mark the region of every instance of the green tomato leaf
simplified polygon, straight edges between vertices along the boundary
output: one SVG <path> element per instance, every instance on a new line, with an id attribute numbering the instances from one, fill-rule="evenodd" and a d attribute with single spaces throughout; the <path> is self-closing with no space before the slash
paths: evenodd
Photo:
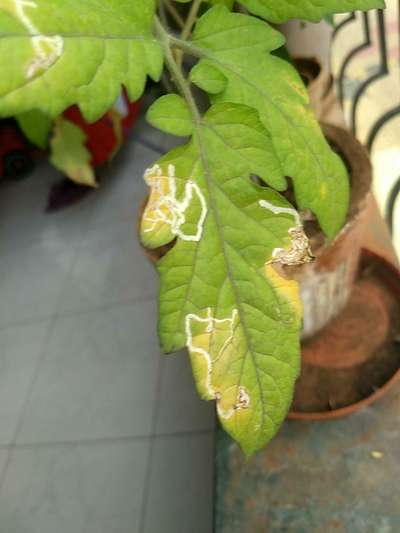
<path id="1" fill-rule="evenodd" d="M 97 185 L 93 169 L 90 163 L 91 159 L 91 155 L 85 145 L 86 139 L 85 133 L 75 124 L 63 118 L 58 118 L 55 124 L 54 135 L 51 141 L 51 153 L 50 160 L 53 165 L 69 177 L 73 181 L 79 184 L 93 187 L 97 187 Z"/>
<path id="2" fill-rule="evenodd" d="M 283 36 L 260 19 L 230 12 L 220 5 L 211 9 L 200 19 L 194 31 L 193 42 L 189 45 L 197 55 L 203 58 L 194 69 L 191 76 L 192 81 L 202 80 L 200 86 L 210 93 L 213 102 L 233 102 L 245 104 L 258 110 L 262 122 L 271 135 L 275 158 L 280 169 L 281 187 L 276 186 L 276 174 L 273 182 L 266 176 L 266 182 L 279 190 L 284 189 L 284 175 L 293 179 L 297 203 L 301 209 L 309 208 L 316 214 L 322 228 L 329 237 L 333 238 L 343 225 L 348 210 L 349 194 L 348 176 L 344 163 L 331 149 L 324 137 L 309 105 L 308 95 L 299 75 L 287 61 L 268 53 L 281 47 L 284 42 Z M 216 95 L 213 83 L 207 81 L 211 64 L 222 73 L 226 82 L 222 91 Z"/>
<path id="3" fill-rule="evenodd" d="M 3 0 L 0 4 L 0 61 L 2 72 L 0 83 L 0 116 L 10 116 L 37 109 L 54 118 L 71 104 L 78 103 L 87 121 L 94 121 L 110 108 L 119 96 L 123 84 L 126 88 L 132 101 L 140 97 L 143 92 L 147 74 L 158 81 L 162 68 L 162 55 L 159 44 L 153 38 L 151 30 L 155 8 L 155 0 L 136 0 L 132 2 L 121 2 L 114 0 Z"/>
<path id="4" fill-rule="evenodd" d="M 160 97 L 149 109 L 146 116 L 147 121 L 153 126 L 165 132 L 184 137 L 192 135 L 193 128 L 191 116 L 185 100 L 180 96 L 176 94 L 170 94 Z"/>
<path id="5" fill-rule="evenodd" d="M 49 142 L 49 136 L 52 125 L 52 120 L 48 116 L 41 112 L 36 110 L 34 110 L 18 115 L 15 117 L 21 130 L 30 142 L 42 149 L 46 149 Z"/>
<path id="6" fill-rule="evenodd" d="M 350 11 L 384 8 L 385 4 L 384 0 L 291 0 L 239 0 L 239 2 L 247 8 L 253 14 L 275 23 L 281 23 L 293 18 L 298 18 L 315 22 L 321 20 L 324 16 L 339 13 L 352 12 Z"/>
<path id="7" fill-rule="evenodd" d="M 191 72 L 191 81 L 199 87 L 210 94 L 216 94 L 220 93 L 224 90 L 227 83 L 227 80 L 223 73 L 210 62 L 204 61 L 199 64 L 194 66 Z"/>
<path id="8" fill-rule="evenodd" d="M 251 180 L 251 176 L 271 170 L 272 143 L 255 110 L 245 105 L 224 103 L 214 105 L 200 121 L 195 120 L 195 133 L 190 143 L 172 151 L 146 172 L 145 179 L 152 191 L 142 219 L 141 240 L 145 246 L 154 248 L 175 240 L 174 246 L 157 265 L 161 278 L 159 332 L 163 348 L 169 353 L 187 345 L 199 394 L 206 400 L 216 400 L 218 414 L 223 426 L 240 444 L 246 454 L 250 455 L 265 445 L 276 432 L 287 414 L 299 368 L 299 333 L 301 322 L 301 307 L 297 283 L 285 279 L 275 269 L 272 263 L 296 264 L 310 260 L 308 244 L 297 213 L 280 194 Z"/>
<path id="9" fill-rule="evenodd" d="M 227 7 L 227 8 L 231 10 L 232 9 L 234 4 L 234 0 L 207 0 L 208 3 L 212 5 L 223 5 Z"/>

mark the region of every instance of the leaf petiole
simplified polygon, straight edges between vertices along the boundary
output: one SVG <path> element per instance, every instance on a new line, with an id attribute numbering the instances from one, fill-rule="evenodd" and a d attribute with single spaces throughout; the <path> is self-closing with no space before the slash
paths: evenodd
<path id="1" fill-rule="evenodd" d="M 197 19 L 199 10 L 203 1 L 204 0 L 194 0 L 192 5 L 181 34 L 181 40 L 186 41 L 190 36 L 194 25 Z"/>
<path id="2" fill-rule="evenodd" d="M 191 92 L 189 83 L 184 76 L 181 68 L 173 55 L 171 48 L 171 43 L 174 42 L 180 48 L 179 44 L 186 42 L 179 39 L 173 38 L 164 28 L 158 17 L 155 17 L 154 24 L 155 33 L 158 38 L 164 53 L 165 61 L 168 69 L 176 86 L 184 99 L 186 101 L 196 125 L 200 124 L 201 117 L 194 98 L 192 92 Z"/>

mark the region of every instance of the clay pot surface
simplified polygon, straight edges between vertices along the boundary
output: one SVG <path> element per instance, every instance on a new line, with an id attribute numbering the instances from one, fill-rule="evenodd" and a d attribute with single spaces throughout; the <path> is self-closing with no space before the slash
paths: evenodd
<path id="1" fill-rule="evenodd" d="M 346 305 L 350 295 L 358 269 L 368 195 L 372 181 L 372 169 L 367 152 L 350 132 L 332 125 L 322 124 L 322 128 L 326 138 L 339 153 L 349 169 L 351 188 L 350 205 L 346 223 L 333 242 L 328 241 L 315 221 L 305 222 L 305 230 L 310 240 L 311 249 L 316 258 L 314 262 L 298 266 L 283 268 L 286 276 L 299 282 L 304 310 L 302 339 L 309 339 L 328 324 Z"/>
<path id="2" fill-rule="evenodd" d="M 296 385 L 295 396 L 289 418 L 305 420 L 321 420 L 341 417 L 352 413 L 378 400 L 396 383 L 400 381 L 400 272 L 384 259 L 369 252 L 364 251 L 358 278 L 348 304 L 341 314 L 317 336 L 303 345 L 302 370 L 300 378 Z"/>
<path id="3" fill-rule="evenodd" d="M 309 95 L 311 107 L 313 108 L 316 118 L 320 121 L 336 125 L 341 127 L 345 126 L 345 122 L 344 115 L 336 94 L 334 79 L 332 74 L 328 68 L 324 66 L 314 57 L 294 57 L 293 63 L 303 80 L 307 88 Z"/>

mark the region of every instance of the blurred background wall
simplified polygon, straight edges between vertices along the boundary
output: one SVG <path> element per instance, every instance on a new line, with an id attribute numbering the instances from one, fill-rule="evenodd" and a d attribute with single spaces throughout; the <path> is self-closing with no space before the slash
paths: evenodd
<path id="1" fill-rule="evenodd" d="M 298 21 L 293 21 L 284 26 L 290 52 L 295 55 L 316 57 L 324 67 L 331 69 L 336 79 L 338 96 L 343 106 L 346 123 L 362 143 L 369 147 L 374 168 L 374 191 L 382 213 L 392 228 L 394 241 L 398 254 L 400 254 L 400 31 L 400 0 L 386 0 L 387 6 L 385 11 L 372 11 L 367 14 L 357 13 L 335 17 L 335 29 L 327 22 L 316 24 L 305 24 Z"/>

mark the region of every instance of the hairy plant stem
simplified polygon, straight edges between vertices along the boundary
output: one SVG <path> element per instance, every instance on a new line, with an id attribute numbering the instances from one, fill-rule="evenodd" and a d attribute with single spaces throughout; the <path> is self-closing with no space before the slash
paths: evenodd
<path id="1" fill-rule="evenodd" d="M 193 2 L 182 31 L 180 37 L 181 41 L 187 41 L 191 35 L 192 31 L 197 19 L 199 10 L 203 1 L 204 0 L 193 0 Z M 176 53 L 177 61 L 179 66 L 181 67 L 183 62 L 183 53 L 180 48 Z"/>
<path id="2" fill-rule="evenodd" d="M 180 50 L 192 56 L 200 59 L 208 57 L 207 52 L 203 50 L 198 48 L 188 41 L 185 41 L 170 34 L 169 41 L 171 46 Z"/>
<path id="3" fill-rule="evenodd" d="M 162 22 L 162 23 L 166 28 L 168 23 L 167 18 L 165 5 L 163 1 L 160 1 L 158 7 L 158 13 Z"/>
<path id="4" fill-rule="evenodd" d="M 194 0 L 185 23 L 185 25 L 181 34 L 181 40 L 186 41 L 190 36 L 194 25 L 197 19 L 198 13 L 203 0 Z"/>
<path id="5" fill-rule="evenodd" d="M 181 68 L 174 56 L 171 45 L 174 41 L 176 48 L 181 48 L 178 44 L 185 42 L 180 39 L 173 38 L 165 29 L 159 19 L 155 16 L 154 26 L 155 32 L 163 49 L 166 65 L 177 88 L 186 102 L 192 115 L 194 122 L 198 125 L 200 124 L 201 118 L 200 114 L 193 95 L 191 91 L 189 82 L 184 76 Z"/>
<path id="6" fill-rule="evenodd" d="M 162 0 L 166 8 L 169 13 L 181 30 L 183 30 L 183 29 L 185 25 L 185 21 L 184 20 L 178 11 L 175 7 L 171 2 L 171 0 Z"/>

